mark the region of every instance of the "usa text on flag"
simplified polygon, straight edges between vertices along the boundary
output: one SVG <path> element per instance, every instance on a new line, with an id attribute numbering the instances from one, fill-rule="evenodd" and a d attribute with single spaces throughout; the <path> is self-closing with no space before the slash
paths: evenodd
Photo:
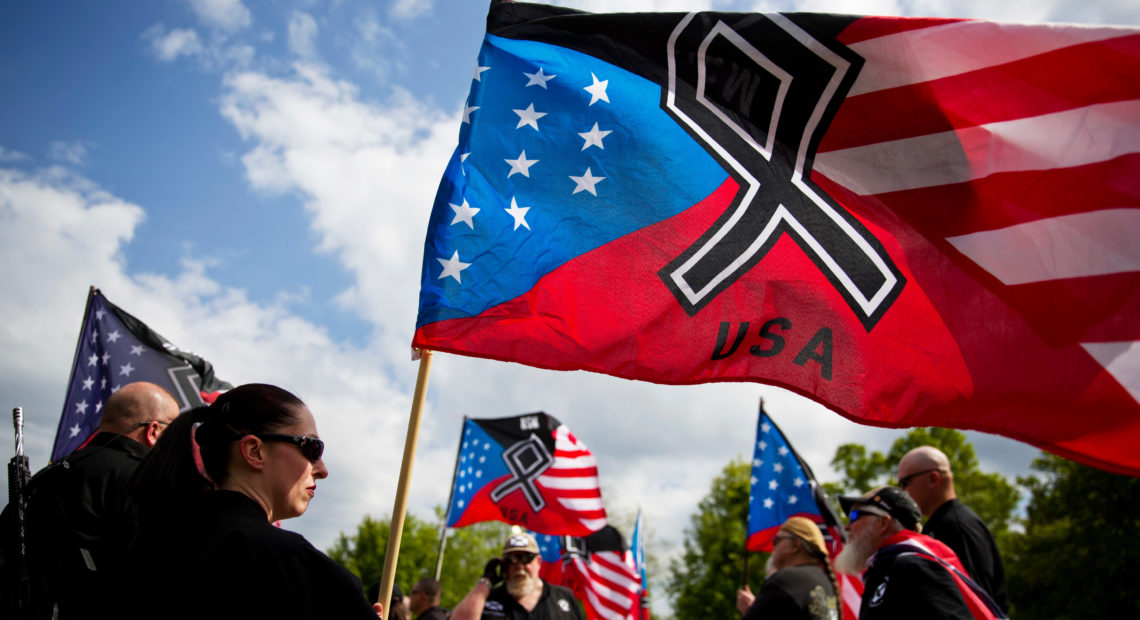
<path id="1" fill-rule="evenodd" d="M 592 454 L 568 429 L 552 416 L 540 412 L 511 417 L 490 419 L 465 419 L 447 521 L 447 527 L 459 527 L 482 521 L 497 520 L 521 526 L 543 534 L 583 536 L 600 529 L 607 523 L 598 481 L 596 462 Z"/>
<path id="2" fill-rule="evenodd" d="M 799 14 L 589 14 L 523 3 L 494 3 L 460 130 L 459 145 L 442 179 L 428 227 L 415 346 L 559 369 L 585 369 L 665 384 L 749 379 L 788 387 L 858 421 L 884 426 L 945 425 L 1004 434 L 1100 467 L 1140 474 L 1140 251 L 1140 29 Z"/>
<path id="3" fill-rule="evenodd" d="M 179 349 L 139 320 L 108 301 L 98 289 L 92 289 L 88 299 L 65 402 L 51 457 L 53 462 L 65 457 L 89 438 L 101 420 L 103 404 L 110 395 L 126 384 L 138 381 L 146 381 L 162 386 L 177 400 L 182 411 L 211 402 L 219 392 L 231 389 L 231 385 L 216 378 L 210 363 L 194 354 Z"/>

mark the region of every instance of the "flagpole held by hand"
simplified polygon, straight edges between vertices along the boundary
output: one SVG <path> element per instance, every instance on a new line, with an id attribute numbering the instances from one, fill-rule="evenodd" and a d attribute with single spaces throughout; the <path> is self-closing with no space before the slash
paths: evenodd
<path id="1" fill-rule="evenodd" d="M 413 399 L 397 490 L 393 510 L 387 548 L 384 559 L 379 602 L 385 606 L 381 617 L 386 620 L 389 612 L 387 602 L 391 599 L 407 504 L 407 488 L 411 477 L 421 420 L 432 356 L 432 351 L 422 349 L 418 374 Z"/>

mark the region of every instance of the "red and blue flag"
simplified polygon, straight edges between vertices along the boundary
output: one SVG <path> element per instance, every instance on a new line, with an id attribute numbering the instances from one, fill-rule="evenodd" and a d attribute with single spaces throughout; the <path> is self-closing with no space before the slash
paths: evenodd
<path id="1" fill-rule="evenodd" d="M 99 289 L 92 289 L 88 299 L 62 414 L 52 451 L 51 462 L 59 461 L 86 442 L 101 422 L 103 404 L 111 394 L 129 383 L 141 381 L 151 382 L 166 389 L 180 405 L 180 412 L 212 402 L 220 393 L 233 387 L 229 384 L 216 378 L 211 364 L 197 355 L 181 350 L 142 322 L 106 299 Z"/>
<path id="2" fill-rule="evenodd" d="M 1000 433 L 1086 463 L 1121 472 L 1140 474 L 1140 270 L 1140 37 L 1138 28 L 1002 24 L 971 20 L 863 17 L 814 14 L 653 13 L 598 15 L 527 3 L 493 2 L 456 148 L 444 174 L 427 229 L 415 346 L 563 370 L 582 369 L 668 384 L 751 380 L 783 386 L 862 423 L 891 427 L 940 426 Z"/>
<path id="3" fill-rule="evenodd" d="M 461 527 L 477 522 L 499 520 L 544 534 L 575 536 L 585 536 L 605 526 L 606 516 L 598 480 L 596 460 L 588 448 L 554 417 L 541 412 L 503 418 L 465 419 L 447 518 L 447 527 Z"/>

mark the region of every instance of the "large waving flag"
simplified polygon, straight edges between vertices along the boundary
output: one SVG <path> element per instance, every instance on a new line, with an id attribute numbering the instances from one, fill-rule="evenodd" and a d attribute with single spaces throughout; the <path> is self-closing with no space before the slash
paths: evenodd
<path id="1" fill-rule="evenodd" d="M 545 534 L 575 536 L 585 536 L 606 526 L 606 517 L 597 476 L 596 460 L 586 446 L 577 440 L 565 425 L 546 413 L 538 412 L 511 417 L 488 419 L 465 418 L 446 527 L 460 527 L 483 521 L 499 520 Z"/>
<path id="2" fill-rule="evenodd" d="M 764 410 L 761 402 L 758 421 L 752 468 L 746 548 L 750 551 L 770 552 L 779 527 L 790 517 L 797 516 L 810 519 L 819 525 L 832 560 L 841 551 L 845 538 L 845 532 L 833 505 L 815 478 L 810 466 L 799 456 L 780 430 Z M 844 619 L 858 618 L 863 588 L 859 577 L 836 572 Z"/>
<path id="3" fill-rule="evenodd" d="M 194 354 L 179 349 L 144 323 L 107 300 L 98 289 L 92 288 L 88 299 L 69 382 L 69 386 L 51 456 L 53 462 L 63 458 L 87 441 L 101 421 L 103 406 L 107 398 L 121 387 L 131 382 L 146 381 L 160 385 L 174 397 L 183 411 L 212 402 L 220 392 L 230 389 L 231 385 L 216 378 L 210 363 Z"/>
<path id="4" fill-rule="evenodd" d="M 895 427 L 930 425 L 996 432 L 1102 468 L 1140 475 L 1140 243 L 1140 29 L 1006 24 L 976 21 L 799 14 L 588 14 L 555 7 L 495 1 L 460 129 L 459 144 L 442 178 L 427 232 L 415 347 L 674 384 L 747 379 L 787 387 L 862 423 Z"/>

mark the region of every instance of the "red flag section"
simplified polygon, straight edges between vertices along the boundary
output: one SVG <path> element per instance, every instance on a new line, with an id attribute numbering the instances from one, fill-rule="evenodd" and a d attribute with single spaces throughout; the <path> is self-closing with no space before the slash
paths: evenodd
<path id="1" fill-rule="evenodd" d="M 570 163 L 567 196 L 506 168 L 524 146 L 535 173 L 556 156 L 525 140 L 502 153 L 478 150 L 520 130 L 514 124 L 464 124 L 458 161 L 475 170 L 484 152 L 489 166 L 478 175 L 448 168 L 428 236 L 420 319 L 413 346 L 558 369 L 583 369 L 652 382 L 755 381 L 787 387 L 859 422 L 885 427 L 940 426 L 998 433 L 1107 470 L 1140 475 L 1140 246 L 1140 30 L 1127 28 L 1000 24 L 976 21 L 768 14 L 646 15 L 636 30 L 616 27 L 625 17 L 581 14 L 553 7 L 496 3 L 490 19 L 489 77 L 506 57 L 531 69 L 567 57 L 614 84 L 648 82 L 661 94 L 654 103 L 725 171 L 703 198 L 621 235 L 594 243 L 609 224 L 586 225 L 619 209 L 642 215 L 661 203 L 660 195 L 639 204 L 636 193 L 558 223 L 548 237 L 539 220 L 512 231 L 511 249 L 498 255 L 486 243 L 468 251 L 456 235 L 486 234 L 489 220 L 459 222 L 460 207 L 505 210 L 512 198 L 548 219 L 620 189 L 629 175 L 612 160 L 586 159 Z M 638 162 L 638 146 L 663 131 L 639 108 L 604 145 Z M 699 167 L 696 160 L 672 161 L 656 146 L 647 156 L 645 191 L 688 180 Z M 590 235 L 580 251 L 544 272 L 531 274 L 511 261 L 532 262 L 573 241 L 576 222 Z M 636 107 L 613 86 L 607 101 L 583 95 L 582 114 L 621 114 Z M 472 101 L 489 120 L 496 102 L 486 80 L 474 84 Z M 608 152 L 576 138 L 575 157 L 609 158 Z M 560 95 L 557 89 L 535 95 L 536 111 L 553 110 Z M 502 177 L 493 200 L 477 181 Z M 721 85 L 748 80 L 748 98 Z M 487 255 L 496 257 L 495 269 L 475 271 Z M 574 76 L 572 65 L 545 73 Z M 545 240 L 532 249 L 522 235 Z"/>

